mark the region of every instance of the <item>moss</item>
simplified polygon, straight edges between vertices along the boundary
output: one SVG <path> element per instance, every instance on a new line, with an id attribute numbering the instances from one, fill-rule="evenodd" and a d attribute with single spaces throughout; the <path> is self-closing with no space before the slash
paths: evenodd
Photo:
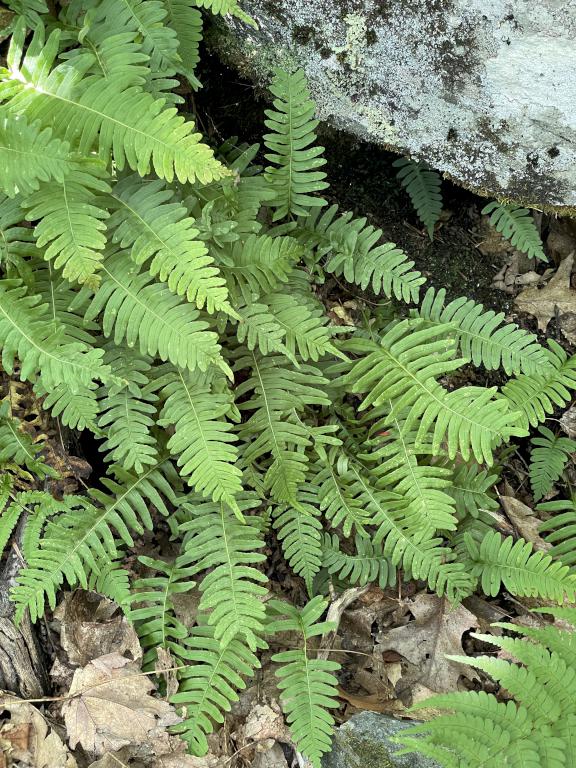
<path id="1" fill-rule="evenodd" d="M 391 760 L 389 751 L 383 744 L 379 744 L 361 737 L 349 728 L 342 728 L 337 733 L 335 738 L 338 742 L 339 747 L 350 757 L 350 763 L 352 766 L 352 759 L 358 768 L 396 768 L 396 764 Z"/>

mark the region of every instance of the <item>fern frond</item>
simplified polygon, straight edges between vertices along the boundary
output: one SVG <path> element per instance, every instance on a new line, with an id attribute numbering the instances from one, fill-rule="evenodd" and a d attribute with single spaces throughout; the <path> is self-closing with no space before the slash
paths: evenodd
<path id="1" fill-rule="evenodd" d="M 299 749 L 311 762 L 315 768 L 319 768 L 321 756 L 330 749 L 334 720 L 329 710 L 338 708 L 337 693 L 338 682 L 335 673 L 341 668 L 337 662 L 313 657 L 314 650 L 310 645 L 311 640 L 331 630 L 334 625 L 329 622 L 317 622 L 327 608 L 327 601 L 319 596 L 312 599 L 300 610 L 286 603 L 273 599 L 267 604 L 275 614 L 285 617 L 272 620 L 268 626 L 269 633 L 286 632 L 297 632 L 301 638 L 302 648 L 277 653 L 271 659 L 282 666 L 276 672 L 279 679 L 278 685 L 282 692 L 281 702 L 293 737 Z"/>
<path id="2" fill-rule="evenodd" d="M 424 225 L 432 241 L 435 227 L 442 211 L 441 178 L 437 172 L 429 168 L 426 164 L 416 162 L 407 158 L 399 158 L 392 163 L 393 167 L 398 168 L 397 178 L 410 197 L 416 213 Z"/>
<path id="3" fill-rule="evenodd" d="M 0 112 L 0 164 L 3 170 L 0 180 L 0 187 L 5 194 L 12 198 L 19 194 L 26 195 L 38 189 L 39 183 L 49 181 L 53 179 L 61 183 L 70 169 L 70 154 L 68 144 L 54 137 L 51 128 L 41 128 L 38 122 L 31 124 L 27 123 L 25 116 L 14 116 Z"/>
<path id="4" fill-rule="evenodd" d="M 187 629 L 175 615 L 173 599 L 175 595 L 183 594 L 193 589 L 196 584 L 192 578 L 192 566 L 184 564 L 185 555 L 181 552 L 172 563 L 144 556 L 139 556 L 139 561 L 148 568 L 153 570 L 154 575 L 141 578 L 134 583 L 128 599 L 129 606 L 128 617 L 134 624 L 144 652 L 143 663 L 146 669 L 151 669 L 157 658 L 156 648 L 167 650 L 177 659 L 181 657 L 182 642 L 188 634 Z"/>
<path id="5" fill-rule="evenodd" d="M 203 571 L 208 571 L 200 583 L 201 599 L 200 610 L 207 613 L 209 624 L 214 627 L 214 638 L 225 646 L 236 638 L 254 651 L 263 645 L 265 610 L 263 599 L 266 595 L 267 576 L 254 566 L 266 559 L 261 550 L 264 545 L 262 534 L 255 520 L 247 514 L 243 523 L 221 503 L 205 502 L 186 502 L 182 507 L 188 514 L 188 519 L 180 525 L 180 530 L 184 535 L 184 552 L 183 564 L 193 566 L 190 572 L 191 577 Z M 248 495 L 238 501 L 241 512 L 245 512 L 258 504 L 258 500 Z"/>
<path id="6" fill-rule="evenodd" d="M 187 742 L 192 753 L 199 756 L 205 755 L 209 749 L 206 735 L 214 732 L 214 723 L 220 724 L 224 722 L 223 712 L 229 712 L 233 702 L 239 701 L 237 690 L 243 690 L 246 686 L 245 678 L 252 676 L 254 669 L 260 668 L 260 662 L 256 655 L 239 639 L 233 639 L 228 644 L 224 644 L 214 638 L 214 628 L 209 625 L 200 625 L 192 629 L 183 644 L 182 655 L 189 663 L 180 673 L 180 683 L 178 692 L 171 697 L 171 703 L 185 708 L 183 721 L 172 728 L 173 732 L 181 734 L 183 739 Z"/>
<path id="7" fill-rule="evenodd" d="M 284 556 L 290 565 L 293 572 L 304 580 L 308 592 L 312 595 L 312 586 L 315 575 L 319 572 L 322 562 L 322 547 L 321 540 L 322 524 L 319 518 L 319 510 L 312 505 L 303 500 L 299 500 L 298 506 L 277 507 L 273 512 L 274 520 L 273 526 L 281 543 Z"/>
<path id="8" fill-rule="evenodd" d="M 548 261 L 543 246 L 541 238 L 537 230 L 530 210 L 514 204 L 501 204 L 494 201 L 487 204 L 480 212 L 484 215 L 489 215 L 491 225 L 516 248 L 532 258 L 543 261 Z"/>
<path id="9" fill-rule="evenodd" d="M 236 395 L 240 400 L 240 411 L 253 411 L 252 416 L 241 426 L 240 435 L 245 444 L 243 459 L 247 465 L 253 465 L 271 454 L 272 461 L 265 474 L 264 485 L 278 502 L 297 505 L 297 493 L 305 479 L 308 459 L 303 451 L 311 442 L 306 429 L 299 420 L 294 418 L 293 413 L 301 412 L 307 405 L 329 405 L 330 401 L 322 390 L 328 382 L 317 369 L 305 363 L 297 369 L 287 365 L 288 360 L 278 355 L 262 358 L 254 352 L 236 361 L 235 370 L 251 369 L 250 377 L 236 387 Z M 243 403 L 241 399 L 248 393 L 251 397 Z"/>
<path id="10" fill-rule="evenodd" d="M 542 426 L 538 429 L 540 436 L 533 437 L 531 442 L 532 448 L 530 456 L 530 464 L 529 471 L 531 485 L 535 501 L 539 501 L 551 490 L 555 482 L 559 480 L 562 475 L 570 454 L 576 452 L 576 441 L 556 435 L 546 427 Z"/>
<path id="11" fill-rule="evenodd" d="M 455 469 L 452 477 L 451 486 L 447 490 L 454 498 L 459 519 L 462 519 L 466 514 L 478 519 L 482 511 L 493 511 L 500 508 L 499 503 L 491 492 L 498 479 L 498 475 L 490 474 L 488 470 L 481 470 L 477 464 L 462 464 Z"/>
<path id="12" fill-rule="evenodd" d="M 123 567 L 119 561 L 111 560 L 99 563 L 99 571 L 93 571 L 89 574 L 88 585 L 89 589 L 103 595 L 116 603 L 127 613 L 129 609 L 130 596 L 129 575 L 128 571 Z"/>
<path id="13" fill-rule="evenodd" d="M 549 364 L 544 370 L 529 375 L 521 374 L 515 378 L 508 381 L 502 388 L 501 394 L 509 403 L 511 408 L 520 412 L 522 417 L 521 425 L 527 428 L 529 424 L 534 427 L 546 420 L 547 416 L 553 413 L 556 406 L 562 407 L 573 398 L 570 390 L 576 390 L 576 355 L 569 357 L 559 344 L 552 339 L 547 339 L 549 350 L 547 350 Z"/>
<path id="14" fill-rule="evenodd" d="M 240 297 L 248 305 L 260 297 L 276 290 L 282 283 L 286 283 L 292 269 L 302 256 L 303 250 L 295 239 L 288 237 L 276 237 L 251 235 L 244 241 L 237 241 L 221 265 L 222 272 L 226 278 L 231 293 Z"/>
<path id="15" fill-rule="evenodd" d="M 343 552 L 340 548 L 340 542 L 336 534 L 324 534 L 322 546 L 322 564 L 330 574 L 337 574 L 338 578 L 351 584 L 363 586 L 369 583 L 377 583 L 383 589 L 396 583 L 396 570 L 382 552 L 382 548 L 375 545 L 370 539 L 357 534 L 354 540 L 354 553 Z"/>
<path id="16" fill-rule="evenodd" d="M 489 531 L 479 546 L 468 533 L 464 537 L 469 557 L 469 568 L 472 575 L 481 579 L 482 588 L 485 594 L 491 596 L 497 595 L 502 585 L 515 596 L 540 597 L 562 603 L 566 597 L 574 602 L 576 595 L 576 577 L 567 566 L 558 561 L 554 561 L 551 556 L 540 551 L 534 551 L 531 544 L 521 539 L 514 542 L 512 537 L 503 538 L 497 531 Z"/>
<path id="17" fill-rule="evenodd" d="M 266 305 L 257 303 L 252 303 L 239 309 L 240 319 L 237 328 L 237 339 L 240 344 L 245 344 L 249 351 L 259 350 L 261 354 L 265 356 L 272 353 L 280 353 L 285 355 L 296 364 L 296 358 L 288 350 L 285 345 L 286 330 L 277 321 Z"/>
<path id="18" fill-rule="evenodd" d="M 28 257 L 38 254 L 31 228 L 20 226 L 23 215 L 20 198 L 13 199 L 0 195 L 0 265 L 5 276 L 9 278 L 20 279 L 27 285 L 32 283 L 31 265 Z"/>
<path id="19" fill-rule="evenodd" d="M 89 570 L 98 570 L 98 562 L 114 559 L 117 554 L 114 531 L 127 546 L 134 546 L 130 530 L 140 533 L 153 528 L 149 505 L 153 505 L 163 515 L 169 514 L 163 496 L 171 501 L 174 497 L 167 465 L 156 465 L 140 476 L 135 476 L 116 467 L 116 473 L 121 482 L 104 477 L 101 481 L 108 493 L 94 488 L 89 492 L 96 505 L 88 497 L 66 496 L 65 511 L 49 523 L 37 551 L 30 554 L 26 567 L 19 574 L 16 587 L 12 590 L 12 598 L 16 604 L 16 615 L 18 622 L 28 608 L 32 621 L 43 615 L 46 600 L 52 609 L 56 603 L 56 592 L 65 579 L 72 588 L 78 583 L 86 589 Z"/>
<path id="20" fill-rule="evenodd" d="M 241 472 L 237 466 L 238 460 L 237 439 L 232 430 L 232 424 L 225 418 L 230 413 L 233 401 L 230 391 L 218 392 L 207 379 L 196 375 L 194 379 L 181 370 L 169 366 L 167 372 L 159 378 L 157 383 L 163 403 L 158 424 L 164 427 L 174 426 L 174 431 L 167 445 L 172 454 L 177 456 L 181 475 L 201 496 L 211 498 L 216 502 L 222 501 L 234 510 L 238 509 L 235 499 L 242 491 Z"/>
<path id="21" fill-rule="evenodd" d="M 176 34 L 178 42 L 178 53 L 180 60 L 178 64 L 178 69 L 187 79 L 193 89 L 197 89 L 202 86 L 195 74 L 196 67 L 200 59 L 199 52 L 199 45 L 202 39 L 202 15 L 197 9 L 195 0 L 163 0 L 167 12 L 166 23 Z"/>
<path id="22" fill-rule="evenodd" d="M 102 364 L 103 350 L 88 349 L 85 344 L 67 339 L 62 328 L 54 332 L 45 304 L 39 304 L 40 296 L 28 296 L 24 287 L 14 280 L 0 280 L 0 342 L 2 346 L 2 363 L 6 373 L 13 374 L 16 357 L 20 362 L 20 380 L 33 380 L 37 372 L 41 372 L 41 380 L 49 391 L 61 384 L 66 385 L 71 392 L 84 386 L 90 387 L 96 379 L 106 380 L 110 370 Z"/>
<path id="23" fill-rule="evenodd" d="M 276 68 L 270 90 L 275 98 L 273 102 L 274 109 L 265 110 L 266 118 L 265 125 L 272 132 L 264 135 L 264 144 L 269 151 L 264 157 L 272 164 L 265 169 L 265 176 L 276 193 L 276 199 L 271 203 L 275 210 L 272 220 L 276 221 L 290 215 L 305 216 L 310 208 L 323 206 L 327 202 L 314 194 L 328 187 L 325 173 L 319 170 L 326 162 L 322 155 L 325 148 L 315 145 L 318 120 L 314 119 L 316 107 L 310 96 L 304 72 L 300 70 L 292 74 Z"/>
<path id="24" fill-rule="evenodd" d="M 256 27 L 255 21 L 246 13 L 240 7 L 238 0 L 192 0 L 196 6 L 210 10 L 213 14 L 224 15 L 230 15 L 235 16 L 249 25 Z"/>
<path id="25" fill-rule="evenodd" d="M 45 446 L 42 442 L 34 441 L 31 435 L 26 432 L 21 421 L 11 415 L 9 400 L 0 401 L 0 467 L 13 464 L 20 468 L 25 468 L 42 479 L 48 476 L 55 476 L 56 472 L 43 462 L 41 454 Z"/>
<path id="26" fill-rule="evenodd" d="M 509 412 L 508 404 L 499 399 L 494 399 L 495 389 L 468 387 L 447 391 L 434 378 L 461 367 L 463 360 L 454 358 L 454 342 L 449 338 L 450 326 L 427 327 L 414 326 L 409 319 L 398 323 L 382 336 L 380 343 L 366 341 L 361 343 L 364 355 L 343 379 L 344 386 L 350 386 L 352 392 L 368 392 L 360 406 L 360 410 L 379 405 L 389 400 L 394 402 L 394 414 L 408 411 L 402 432 L 408 432 L 416 422 L 420 424 L 416 438 L 416 445 L 432 430 L 432 452 L 438 455 L 446 438 L 448 455 L 453 459 L 459 450 L 466 461 L 472 453 L 479 462 L 492 463 L 492 447 L 511 436 L 525 434 L 517 425 L 517 414 Z"/>
<path id="27" fill-rule="evenodd" d="M 72 282 L 86 283 L 95 286 L 98 282 L 97 271 L 101 265 L 106 239 L 104 232 L 106 228 L 105 220 L 109 218 L 109 212 L 98 204 L 98 197 L 110 191 L 105 169 L 100 163 L 85 163 L 75 165 L 63 179 L 42 184 L 38 190 L 23 201 L 27 209 L 26 218 L 30 221 L 37 221 L 34 232 L 39 248 L 45 248 L 43 256 L 47 260 L 53 260 L 55 268 L 62 269 L 63 276 Z"/>
<path id="28" fill-rule="evenodd" d="M 113 232 L 113 241 L 120 244 L 121 248 L 130 250 L 130 256 L 137 265 L 145 264 L 151 275 L 166 283 L 171 291 L 179 296 L 184 296 L 201 310 L 205 305 L 208 312 L 221 311 L 231 313 L 225 281 L 207 253 L 207 248 L 197 237 L 199 233 L 184 206 L 175 200 L 174 193 L 161 181 L 142 180 L 136 174 L 120 181 L 114 188 L 113 196 L 117 209 L 111 217 L 108 226 Z"/>
<path id="29" fill-rule="evenodd" d="M 102 314 L 102 327 L 105 337 L 111 337 L 118 346 L 124 341 L 130 348 L 138 344 L 141 354 L 160 358 L 184 369 L 206 371 L 210 365 L 215 365 L 228 373 L 228 367 L 221 358 L 216 333 L 208 330 L 209 324 L 200 317 L 199 312 L 173 294 L 164 284 L 153 281 L 151 274 L 140 272 L 123 251 L 108 256 L 101 268 L 102 281 L 85 313 L 85 319 L 90 321 Z"/>
<path id="30" fill-rule="evenodd" d="M 569 500 L 559 500 L 541 503 L 537 506 L 538 511 L 549 513 L 561 513 L 554 514 L 540 526 L 540 530 L 547 542 L 552 545 L 548 553 L 551 557 L 560 559 L 564 564 L 573 568 L 576 564 L 576 500 L 573 498 Z"/>
<path id="31" fill-rule="evenodd" d="M 42 26 L 37 28 L 25 54 L 24 49 L 25 27 L 19 23 L 13 34 L 6 68 L 0 70 L 0 98 L 13 115 L 26 114 L 30 121 L 39 120 L 42 126 L 54 126 L 59 137 L 70 142 L 81 154 L 89 154 L 97 143 L 100 156 L 106 160 L 111 152 L 118 171 L 127 165 L 143 176 L 152 169 L 160 177 L 170 181 L 175 177 L 182 182 L 199 180 L 206 183 L 224 176 L 228 172 L 214 158 L 212 150 L 200 142 L 200 135 L 193 132 L 194 124 L 186 121 L 172 109 L 163 109 L 163 100 L 156 100 L 138 86 L 107 83 L 96 74 L 85 77 L 68 62 L 63 62 L 50 71 L 58 52 L 59 30 L 52 32 L 46 41 Z"/>
<path id="32" fill-rule="evenodd" d="M 473 362 L 476 367 L 482 365 L 489 370 L 495 370 L 502 367 L 508 375 L 521 373 L 528 374 L 540 373 L 550 365 L 547 351 L 536 341 L 536 336 L 521 329 L 515 323 L 505 322 L 505 313 L 496 313 L 492 310 L 484 311 L 483 305 L 462 297 L 445 304 L 446 290 L 429 288 L 417 312 L 418 316 L 430 322 L 454 325 L 461 354 Z"/>
<path id="33" fill-rule="evenodd" d="M 104 396 L 100 401 L 100 413 L 97 424 L 106 439 L 99 447 L 100 451 L 107 453 L 104 459 L 108 462 L 120 463 L 126 470 L 133 470 L 139 474 L 145 471 L 147 467 L 157 464 L 158 458 L 156 439 L 151 433 L 154 423 L 157 397 L 148 386 L 151 367 L 148 361 L 131 350 L 121 349 L 111 345 L 106 350 L 105 360 L 111 367 L 112 372 L 121 382 L 109 385 L 103 392 Z"/>

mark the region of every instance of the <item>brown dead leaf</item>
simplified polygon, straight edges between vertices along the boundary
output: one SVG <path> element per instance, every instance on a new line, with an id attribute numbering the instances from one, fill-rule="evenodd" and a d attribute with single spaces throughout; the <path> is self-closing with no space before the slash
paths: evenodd
<path id="1" fill-rule="evenodd" d="M 516 299 L 515 304 L 517 309 L 532 315 L 537 319 L 539 329 L 545 331 L 550 320 L 554 317 L 576 312 L 576 291 L 571 288 L 570 281 L 574 260 L 573 252 L 561 262 L 556 272 L 544 288 L 529 287 L 522 291 Z"/>
<path id="2" fill-rule="evenodd" d="M 534 545 L 534 549 L 545 551 L 549 549 L 551 545 L 547 544 L 539 535 L 539 529 L 541 522 L 534 514 L 533 510 L 525 504 L 514 497 L 510 496 L 500 496 L 501 503 L 508 518 L 520 536 Z"/>
<path id="3" fill-rule="evenodd" d="M 154 667 L 156 672 L 164 675 L 166 683 L 166 697 L 169 698 L 177 692 L 178 688 L 178 681 L 175 669 L 177 665 L 169 650 L 159 646 L 156 648 L 157 660 Z"/>
<path id="4" fill-rule="evenodd" d="M 56 618 L 61 618 L 61 643 L 72 666 L 85 666 L 92 660 L 112 653 L 116 653 L 134 660 L 141 658 L 142 652 L 136 632 L 117 605 L 112 601 L 94 592 L 79 589 L 66 596 L 63 604 L 57 608 Z"/>
<path id="5" fill-rule="evenodd" d="M 8 745 L 8 751 L 14 763 L 28 766 L 32 768 L 76 768 L 77 764 L 58 734 L 36 708 L 15 696 L 3 695 L 0 701 L 0 711 L 3 720 L 0 730 L 0 742 Z M 10 714 L 10 719 L 4 720 L 6 713 Z"/>
<path id="6" fill-rule="evenodd" d="M 143 743 L 165 732 L 165 727 L 179 721 L 174 709 L 166 702 L 149 695 L 154 687 L 148 676 L 141 674 L 138 665 L 117 653 L 112 653 L 93 660 L 85 667 L 76 671 L 68 694 L 72 697 L 63 704 L 63 714 L 68 732 L 69 744 L 73 748 L 80 743 L 84 749 L 98 754 L 117 750 L 126 745 Z"/>
<path id="7" fill-rule="evenodd" d="M 478 625 L 476 617 L 462 605 L 453 609 L 447 599 L 424 593 L 419 593 L 408 606 L 415 619 L 403 626 L 380 633 L 377 638 L 376 651 L 395 650 L 415 666 L 413 683 L 418 682 L 436 692 L 447 692 L 456 690 L 459 676 L 464 675 L 472 679 L 477 675 L 471 668 L 446 659 L 446 654 L 464 654 L 461 642 L 463 633 Z"/>
<path id="8" fill-rule="evenodd" d="M 340 687 L 338 690 L 339 697 L 343 699 L 356 709 L 363 711 L 371 711 L 389 715 L 403 713 L 407 710 L 402 702 L 395 698 L 391 699 L 383 699 L 377 694 L 362 695 L 349 693 Z"/>

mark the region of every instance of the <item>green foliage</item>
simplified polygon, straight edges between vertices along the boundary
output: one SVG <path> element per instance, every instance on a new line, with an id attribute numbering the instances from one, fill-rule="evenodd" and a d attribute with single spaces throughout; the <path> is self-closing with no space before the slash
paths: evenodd
<path id="1" fill-rule="evenodd" d="M 319 595 L 309 601 L 305 608 L 301 610 L 277 600 L 270 601 L 271 611 L 286 618 L 273 619 L 268 626 L 268 632 L 297 632 L 303 640 L 302 648 L 275 654 L 271 659 L 281 665 L 277 672 L 285 712 L 298 748 L 308 756 L 315 768 L 319 768 L 321 755 L 329 750 L 334 721 L 329 710 L 338 707 L 337 694 L 337 679 L 334 674 L 341 667 L 337 662 L 314 657 L 310 641 L 330 630 L 332 626 L 329 622 L 317 622 L 326 609 L 326 601 Z"/>
<path id="2" fill-rule="evenodd" d="M 547 261 L 541 238 L 537 230 L 530 210 L 514 204 L 503 204 L 493 201 L 485 206 L 482 210 L 482 214 L 490 216 L 490 222 L 503 237 L 510 241 L 513 246 L 530 257 L 538 260 Z"/>
<path id="3" fill-rule="evenodd" d="M 441 179 L 438 173 L 423 163 L 419 163 L 407 158 L 400 158 L 393 162 L 393 166 L 398 169 L 397 177 L 402 185 L 409 195 L 418 216 L 424 225 L 432 241 L 435 227 L 442 210 Z"/>
<path id="4" fill-rule="evenodd" d="M 445 294 L 430 289 L 418 308 L 423 278 L 407 255 L 364 218 L 326 206 L 323 149 L 316 145 L 316 119 L 303 74 L 277 72 L 272 87 L 275 106 L 267 112 L 266 169 L 254 164 L 260 149 L 229 140 L 214 153 L 179 110 L 183 77 L 195 88 L 202 9 L 249 21 L 234 0 L 72 0 L 59 9 L 34 0 L 15 26 L 0 81 L 0 340 L 5 391 L 0 419 L 0 545 L 7 546 L 17 530 L 25 563 L 12 593 L 18 616 L 40 617 L 66 585 L 95 588 L 120 603 L 138 630 L 150 671 L 160 647 L 174 658 L 179 689 L 172 698 L 184 718 L 176 727 L 197 756 L 207 752 L 207 737 L 232 706 L 260 663 L 269 637 L 282 646 L 284 630 L 298 633 L 297 646 L 276 653 L 285 710 L 298 746 L 316 766 L 329 746 L 337 664 L 317 658 L 315 640 L 331 627 L 321 620 L 327 606 L 314 589 L 328 571 L 337 583 L 392 585 L 401 571 L 456 603 L 479 587 L 492 594 L 503 587 L 520 596 L 573 599 L 574 526 L 568 505 L 545 523 L 551 554 L 535 553 L 526 542 L 502 541 L 492 528 L 494 461 L 501 446 L 567 402 L 576 386 L 575 362 L 553 341 L 546 350 L 530 335 L 463 297 L 445 305 Z M 58 429 L 92 432 L 105 463 L 103 477 L 81 493 L 58 501 L 46 490 L 19 490 L 21 481 L 39 488 L 52 474 L 43 443 L 10 406 L 11 379 L 21 379 Z M 402 174 L 430 234 L 440 210 L 439 181 L 430 171 L 402 164 Z M 270 601 L 268 549 L 276 542 L 308 603 L 299 606 Z M 158 518 L 171 535 L 169 554 L 142 559 L 133 582 L 123 562 L 136 537 L 153 530 Z M 350 283 L 362 318 L 357 325 L 331 325 L 333 284 Z M 470 363 L 517 376 L 502 389 L 461 386 L 457 371 Z M 177 596 L 196 587 L 202 595 L 195 627 L 184 626 L 177 616 Z M 386 307 L 371 313 L 360 291 L 386 297 Z M 407 313 L 396 301 L 417 305 Z"/>
<path id="5" fill-rule="evenodd" d="M 498 623 L 494 627 L 513 632 L 522 637 L 514 638 L 504 635 L 472 635 L 479 640 L 502 649 L 506 656 L 520 663 L 492 656 L 468 657 L 448 657 L 456 661 L 469 664 L 491 675 L 514 698 L 506 702 L 498 700 L 493 694 L 471 691 L 436 696 L 416 706 L 432 707 L 448 712 L 432 720 L 410 728 L 394 739 L 405 746 L 399 753 L 418 752 L 430 756 L 446 768 L 477 768 L 488 765 L 507 765 L 525 768 L 556 768 L 573 765 L 575 753 L 573 739 L 576 727 L 576 707 L 573 693 L 576 677 L 574 632 L 551 625 L 534 628 L 508 623 Z M 545 608 L 543 612 L 562 618 L 576 627 L 576 610 Z"/>
<path id="6" fill-rule="evenodd" d="M 550 492 L 555 482 L 559 480 L 562 475 L 570 454 L 576 452 L 576 441 L 567 438 L 554 435 L 552 431 L 545 427 L 539 427 L 540 436 L 533 437 L 531 442 L 532 448 L 530 460 L 530 480 L 534 499 L 538 501 Z"/>
<path id="7" fill-rule="evenodd" d="M 270 89 L 275 98 L 273 110 L 266 110 L 266 127 L 272 132 L 264 135 L 264 143 L 269 152 L 265 157 L 272 165 L 266 169 L 266 176 L 277 195 L 273 203 L 275 209 L 274 221 L 292 214 L 298 216 L 307 214 L 309 208 L 324 205 L 326 201 L 312 194 L 327 188 L 326 174 L 319 170 L 326 162 L 322 156 L 323 147 L 315 146 L 316 137 L 315 130 L 319 122 L 314 119 L 315 105 L 311 100 L 303 70 L 290 74 L 282 70 L 276 70 Z"/>
<path id="8" fill-rule="evenodd" d="M 553 546 L 548 553 L 553 557 L 561 558 L 562 562 L 573 568 L 576 564 L 576 501 L 574 497 L 569 500 L 557 500 L 538 504 L 538 511 L 545 513 L 561 513 L 554 514 L 542 524 L 540 530 L 547 542 Z"/>

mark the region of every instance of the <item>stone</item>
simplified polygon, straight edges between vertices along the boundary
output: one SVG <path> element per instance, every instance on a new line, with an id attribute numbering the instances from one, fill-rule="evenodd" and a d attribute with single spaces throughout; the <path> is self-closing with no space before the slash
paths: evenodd
<path id="1" fill-rule="evenodd" d="M 399 745 L 392 743 L 389 739 L 414 724 L 372 712 L 363 712 L 353 716 L 336 730 L 331 751 L 322 758 L 322 768 L 439 768 L 438 763 L 418 753 L 413 753 L 394 757 L 394 753 L 400 749 Z"/>
<path id="2" fill-rule="evenodd" d="M 376 0 L 242 0 L 241 6 L 257 22 L 258 30 L 229 16 L 211 38 L 221 55 L 254 80 L 266 85 L 273 67 L 304 68 L 322 120 L 366 139 L 424 161 L 462 185 L 487 196 L 516 201 L 536 207 L 573 210 L 576 201 L 576 0 Z"/>

